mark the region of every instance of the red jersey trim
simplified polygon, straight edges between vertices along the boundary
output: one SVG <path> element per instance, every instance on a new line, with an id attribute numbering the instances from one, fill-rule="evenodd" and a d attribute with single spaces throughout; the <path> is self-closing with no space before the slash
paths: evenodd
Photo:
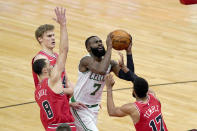
<path id="1" fill-rule="evenodd" d="M 134 104 L 139 114 L 139 118 L 141 116 L 140 111 L 140 110 L 136 104 L 135 102 Z M 134 124 L 136 124 L 141 120 L 139 119 L 140 120 L 136 123 Z"/>
<path id="2" fill-rule="evenodd" d="M 33 65 L 35 57 L 38 55 L 42 55 L 47 57 L 50 62 L 51 65 L 54 65 L 56 63 L 52 64 L 51 63 L 52 60 L 50 59 L 52 59 L 56 60 L 58 56 L 58 54 L 57 53 L 53 53 L 54 55 L 53 57 L 52 55 L 45 53 L 47 52 L 45 52 L 41 50 L 41 51 L 38 52 L 36 56 L 33 57 L 32 61 L 32 65 Z M 32 69 L 32 73 L 34 81 L 35 87 L 36 89 L 39 83 L 40 83 L 37 75 L 33 70 L 33 66 Z"/>
<path id="3" fill-rule="evenodd" d="M 49 56 L 55 58 L 57 58 L 57 54 L 56 53 L 52 53 L 54 54 L 54 56 L 47 53 L 41 50 L 38 54 L 38 55 L 41 54 L 39 55 Z"/>

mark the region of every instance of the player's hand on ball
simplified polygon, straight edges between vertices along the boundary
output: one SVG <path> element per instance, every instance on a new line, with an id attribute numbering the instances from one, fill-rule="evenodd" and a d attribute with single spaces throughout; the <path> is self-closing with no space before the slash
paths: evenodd
<path id="1" fill-rule="evenodd" d="M 105 78 L 105 82 L 108 89 L 113 87 L 113 86 L 115 82 L 112 75 L 111 74 L 107 74 Z"/>

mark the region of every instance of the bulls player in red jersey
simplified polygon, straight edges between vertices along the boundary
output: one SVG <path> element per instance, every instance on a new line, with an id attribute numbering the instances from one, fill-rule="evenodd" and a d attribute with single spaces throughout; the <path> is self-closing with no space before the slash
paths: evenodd
<path id="1" fill-rule="evenodd" d="M 47 24 L 39 26 L 35 32 L 35 36 L 37 40 L 41 46 L 42 49 L 37 54 L 32 60 L 32 65 L 33 63 L 33 62 L 39 59 L 48 59 L 50 63 L 51 66 L 53 66 L 57 63 L 56 62 L 58 55 L 57 53 L 53 52 L 53 50 L 55 47 L 55 39 L 54 26 L 49 24 Z M 32 69 L 32 72 L 34 80 L 35 88 L 39 84 L 39 80 L 37 75 Z M 63 71 L 62 74 L 62 83 L 65 89 L 66 85 L 66 82 L 65 71 Z"/>
<path id="2" fill-rule="evenodd" d="M 37 40 L 41 46 L 41 49 L 37 54 L 32 60 L 32 66 L 34 62 L 35 61 L 39 59 L 47 59 L 52 67 L 54 67 L 56 63 L 58 56 L 58 54 L 52 51 L 55 47 L 55 43 L 56 45 L 55 39 L 54 26 L 49 24 L 45 24 L 38 27 L 35 32 L 35 36 Z M 40 80 L 39 79 L 37 75 L 33 70 L 33 67 L 32 69 L 33 78 L 34 80 L 35 88 L 39 87 Z M 66 78 L 66 75 L 65 70 L 64 70 L 61 75 L 62 83 L 63 87 L 66 88 L 66 83 L 68 83 L 68 78 Z M 74 103 L 70 103 L 70 107 L 71 106 L 74 108 L 79 108 L 81 107 L 81 103 L 76 102 Z M 68 102 L 70 97 L 70 95 L 68 98 Z M 53 19 L 55 19 L 54 17 Z"/>
<path id="3" fill-rule="evenodd" d="M 160 102 L 153 91 L 149 89 L 148 84 L 148 82 L 144 79 L 137 76 L 131 72 L 131 76 L 136 78 L 134 80 L 133 95 L 136 99 L 136 102 L 123 105 L 120 107 L 115 107 L 114 100 L 113 102 L 112 88 L 115 82 L 112 75 L 108 74 L 105 79 L 106 80 L 107 92 L 107 104 L 108 114 L 111 116 L 120 117 L 129 116 L 132 118 L 136 131 L 167 131 L 167 128 L 162 116 L 161 109 L 161 104 Z"/>
<path id="4" fill-rule="evenodd" d="M 56 62 L 58 55 L 57 53 L 53 52 L 54 47 L 55 49 L 55 43 L 56 45 L 55 39 L 54 26 L 50 24 L 45 24 L 38 27 L 35 32 L 35 36 L 37 40 L 41 46 L 41 51 L 38 52 L 36 56 L 32 59 L 32 65 L 33 63 L 33 62 L 39 59 L 48 59 L 50 63 L 51 66 L 53 66 L 57 63 Z M 39 84 L 39 80 L 36 73 L 32 71 L 34 80 L 35 88 Z M 66 85 L 66 82 L 65 71 L 63 71 L 62 74 L 62 83 L 65 89 Z"/>
<path id="5" fill-rule="evenodd" d="M 74 119 L 70 111 L 70 108 L 68 99 L 68 95 L 72 95 L 73 93 L 73 89 L 70 83 L 68 81 L 66 88 L 63 88 L 61 76 L 65 68 L 65 66 L 68 50 L 68 38 L 66 24 L 65 9 L 61 8 L 61 9 L 57 8 L 55 9 L 56 17 L 58 18 L 55 18 L 56 22 L 60 24 L 60 34 L 59 55 L 53 67 L 50 62 L 50 59 L 42 58 L 35 60 L 34 61 L 32 67 L 34 73 L 35 71 L 36 75 L 38 75 L 40 82 L 36 85 L 35 96 L 36 101 L 40 108 L 40 117 L 43 125 L 46 131 L 55 131 L 58 126 L 63 123 L 69 124 L 72 130 L 72 131 L 76 131 L 75 125 L 73 124 L 74 120 Z M 86 108 L 83 104 L 77 104 L 80 105 L 80 106 Z M 43 34 L 47 37 L 48 37 L 48 34 Z M 46 39 L 44 35 L 42 39 Z M 51 44 L 50 41 L 46 40 L 47 41 Z"/>

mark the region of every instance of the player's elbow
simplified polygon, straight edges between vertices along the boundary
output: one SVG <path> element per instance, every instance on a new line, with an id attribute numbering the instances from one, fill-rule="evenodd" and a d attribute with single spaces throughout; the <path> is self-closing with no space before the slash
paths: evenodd
<path id="1" fill-rule="evenodd" d="M 69 49 L 68 46 L 65 46 L 64 48 L 60 50 L 60 54 L 65 54 L 66 55 Z"/>
<path id="2" fill-rule="evenodd" d="M 64 88 L 64 94 L 66 94 L 70 96 L 72 96 L 74 91 L 72 88 Z"/>
<path id="3" fill-rule="evenodd" d="M 112 117 L 116 116 L 114 112 L 115 111 L 109 110 L 108 111 L 108 115 Z"/>
<path id="4" fill-rule="evenodd" d="M 65 46 L 64 49 L 65 52 L 68 52 L 69 48 L 69 46 Z"/>
<path id="5" fill-rule="evenodd" d="M 115 116 L 113 114 L 108 112 L 108 115 L 112 117 Z"/>

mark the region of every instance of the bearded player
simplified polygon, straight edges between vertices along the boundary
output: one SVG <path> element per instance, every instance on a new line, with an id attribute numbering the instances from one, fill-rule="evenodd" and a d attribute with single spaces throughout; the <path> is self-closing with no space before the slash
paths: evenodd
<path id="1" fill-rule="evenodd" d="M 120 64 L 112 60 L 111 61 L 112 43 L 111 38 L 111 34 L 109 34 L 106 41 L 107 49 L 106 51 L 104 47 L 102 41 L 99 37 L 95 36 L 88 37 L 86 41 L 85 40 L 85 45 L 87 50 L 89 54 L 85 56 L 80 60 L 79 67 L 78 81 L 74 89 L 74 93 L 72 98 L 71 99 L 72 103 L 76 101 L 84 104 L 88 107 L 83 109 L 78 110 L 74 108 L 71 110 L 75 119 L 75 123 L 77 130 L 78 131 L 98 131 L 98 129 L 96 125 L 97 121 L 97 117 L 100 107 L 101 98 L 103 89 L 105 85 L 105 75 L 113 71 L 115 75 L 122 79 L 130 81 L 133 81 L 132 77 L 130 77 L 130 71 L 134 72 L 134 68 L 132 54 L 131 49 L 132 45 L 131 41 L 130 45 L 126 51 L 127 55 L 127 64 L 128 68 L 126 68 Z"/>

